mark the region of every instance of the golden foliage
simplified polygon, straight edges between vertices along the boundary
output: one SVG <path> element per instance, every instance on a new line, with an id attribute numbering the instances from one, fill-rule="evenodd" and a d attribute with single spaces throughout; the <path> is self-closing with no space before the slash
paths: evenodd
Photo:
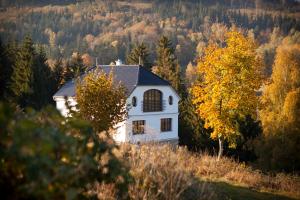
<path id="1" fill-rule="evenodd" d="M 299 130 L 299 123 L 300 109 L 299 101 L 300 97 L 299 93 L 300 89 L 300 44 L 288 44 L 286 38 L 280 46 L 276 49 L 276 56 L 273 68 L 273 72 L 271 78 L 271 83 L 266 86 L 262 99 L 264 106 L 260 113 L 265 135 L 274 134 L 279 132 L 283 132 L 285 128 L 293 126 L 297 126 Z"/>
<path id="2" fill-rule="evenodd" d="M 186 68 L 185 75 L 186 81 L 187 79 L 187 84 L 189 85 L 193 83 L 194 83 L 195 79 L 196 81 L 197 75 L 197 71 L 195 66 L 193 66 L 193 65 L 190 61 Z"/>
<path id="3" fill-rule="evenodd" d="M 283 113 L 286 117 L 287 118 L 287 122 L 291 124 L 292 123 L 300 124 L 300 120 L 299 116 L 300 112 L 300 88 L 293 90 L 286 95 L 288 96 L 286 96 L 283 108 Z"/>
<path id="4" fill-rule="evenodd" d="M 103 131 L 107 131 L 112 128 L 118 123 L 124 120 L 126 116 L 126 111 L 125 90 L 123 86 L 113 81 L 113 76 L 112 72 L 108 77 L 104 72 L 98 70 L 94 70 L 96 71 L 89 72 L 83 79 L 78 81 L 76 89 L 76 99 L 78 103 L 79 110 L 82 117 L 91 122 L 96 131 L 100 132 Z"/>
<path id="5" fill-rule="evenodd" d="M 195 83 L 191 90 L 193 97 L 193 103 L 196 105 L 198 114 L 205 120 L 205 128 L 214 128 L 211 136 L 213 139 L 220 138 L 228 139 L 229 141 L 233 140 L 239 134 L 236 129 L 235 122 L 237 117 L 243 117 L 250 114 L 255 115 L 258 100 L 255 90 L 259 89 L 262 80 L 260 71 L 261 61 L 257 56 L 255 51 L 256 47 L 255 42 L 249 38 L 244 37 L 242 34 L 236 31 L 229 31 L 226 36 L 226 47 L 222 48 L 217 46 L 218 45 L 211 44 L 206 48 L 204 56 L 198 64 L 198 74 L 201 80 Z"/>
<path id="6" fill-rule="evenodd" d="M 300 135 L 300 83 L 300 43 L 292 40 L 300 37 L 296 35 L 294 36 L 288 36 L 282 40 L 281 45 L 277 47 L 272 76 L 269 84 L 265 86 L 261 100 L 263 105 L 260 111 L 260 117 L 263 129 L 263 135 L 255 143 L 255 150 L 258 157 L 258 163 L 266 169 L 292 171 L 299 170 L 300 166 L 300 157 L 299 153 L 300 149 L 299 145 Z"/>

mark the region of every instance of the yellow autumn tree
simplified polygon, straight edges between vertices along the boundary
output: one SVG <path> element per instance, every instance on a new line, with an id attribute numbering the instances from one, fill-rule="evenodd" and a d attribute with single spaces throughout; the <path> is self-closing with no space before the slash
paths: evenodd
<path id="1" fill-rule="evenodd" d="M 120 84 L 114 83 L 113 78 L 113 74 L 111 73 L 108 75 L 103 72 L 104 71 L 96 70 L 88 73 L 83 79 L 78 81 L 76 88 L 76 98 L 78 105 L 80 116 L 89 121 L 90 121 L 94 128 L 98 132 L 107 131 L 112 128 L 118 123 L 124 120 L 127 114 L 126 107 L 126 102 L 125 91 L 124 87 Z"/>
<path id="2" fill-rule="evenodd" d="M 271 78 L 271 82 L 265 88 L 262 98 L 262 102 L 264 106 L 260 113 L 263 127 L 265 134 L 276 134 L 279 130 L 284 128 L 284 123 L 288 122 L 295 115 L 300 115 L 300 113 L 294 113 L 298 110 L 296 108 L 291 110 L 291 108 L 295 106 L 296 98 L 300 88 L 300 44 L 286 44 L 283 40 L 283 44 L 278 47 L 276 51 L 276 55 Z"/>
<path id="3" fill-rule="evenodd" d="M 262 108 L 260 111 L 260 118 L 262 122 L 263 132 L 263 136 L 257 141 L 256 150 L 258 157 L 258 162 L 263 168 L 277 170 L 296 171 L 300 169 L 300 158 L 299 154 L 300 148 L 299 144 L 300 138 L 300 55 L 300 43 L 292 41 L 292 37 L 288 36 L 283 40 L 281 45 L 277 47 L 272 76 L 269 84 L 266 85 L 262 96 Z"/>
<path id="4" fill-rule="evenodd" d="M 218 158 L 222 157 L 223 149 L 223 141 L 227 140 L 233 148 L 235 144 L 235 140 L 239 134 L 237 128 L 237 119 L 242 119 L 248 115 L 255 116 L 258 103 L 258 98 L 255 91 L 259 89 L 261 82 L 261 61 L 256 54 L 256 46 L 254 41 L 250 38 L 244 37 L 242 33 L 233 30 L 226 34 L 226 46 L 222 48 L 211 43 L 206 49 L 203 57 L 198 64 L 198 72 L 199 80 L 192 86 L 191 91 L 193 102 L 196 106 L 196 111 L 205 121 L 205 128 L 212 128 L 211 139 L 219 139 L 219 149 Z"/>

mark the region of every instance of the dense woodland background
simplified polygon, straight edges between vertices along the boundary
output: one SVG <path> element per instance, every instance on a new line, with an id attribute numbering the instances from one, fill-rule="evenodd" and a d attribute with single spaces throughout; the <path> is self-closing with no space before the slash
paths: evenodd
<path id="1" fill-rule="evenodd" d="M 252 33 L 260 44 L 268 43 L 274 28 L 278 28 L 277 34 L 287 35 L 293 30 L 300 30 L 298 9 L 299 5 L 293 1 L 277 1 L 279 2 L 257 0 L 239 1 L 231 0 L 229 4 L 228 1 L 130 1 L 32 1 L 7 1 L 1 0 L 0 35 L 4 41 L 21 40 L 27 34 L 31 35 L 35 43 L 43 45 L 47 53 L 48 58 L 55 59 L 60 56 L 68 59 L 75 51 L 92 57 L 89 64 L 95 64 L 95 57 L 98 57 L 98 62 L 102 64 L 108 64 L 118 58 L 124 60 L 135 43 L 143 42 L 148 45 L 151 55 L 151 60 L 155 60 L 155 44 L 161 35 L 168 35 L 176 48 L 176 52 L 180 65 L 184 69 L 189 62 L 195 60 L 208 41 L 213 39 L 220 40 L 226 26 L 230 28 L 233 24 L 247 32 Z"/>

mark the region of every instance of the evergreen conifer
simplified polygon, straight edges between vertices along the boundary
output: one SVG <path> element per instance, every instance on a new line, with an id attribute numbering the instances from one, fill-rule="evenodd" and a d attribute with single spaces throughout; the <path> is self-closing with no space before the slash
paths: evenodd
<path id="1" fill-rule="evenodd" d="M 32 94 L 33 90 L 32 86 L 33 78 L 33 72 L 32 68 L 34 63 L 35 53 L 36 55 L 33 45 L 32 39 L 28 36 L 26 36 L 24 40 L 22 45 L 16 54 L 16 60 L 13 66 L 13 71 L 11 79 L 11 83 L 10 88 L 13 94 L 14 99 L 15 103 L 19 104 L 22 107 L 26 106 L 29 102 L 29 96 Z"/>
<path id="2" fill-rule="evenodd" d="M 149 55 L 149 51 L 147 47 L 144 43 L 140 43 L 142 44 L 136 44 L 136 45 L 131 51 L 129 55 L 128 55 L 126 60 L 127 64 L 139 64 L 147 68 L 147 69 L 151 69 L 151 64 L 148 60 Z"/>
<path id="3" fill-rule="evenodd" d="M 182 85 L 182 83 L 180 75 L 180 67 L 178 63 L 178 61 L 175 55 L 175 50 L 172 46 L 171 42 L 166 36 L 162 36 L 159 41 L 158 43 L 157 52 L 157 74 L 164 79 L 168 80 L 176 91 L 180 94 L 183 92 Z"/>
<path id="4" fill-rule="evenodd" d="M 30 99 L 30 104 L 36 109 L 40 109 L 44 106 L 48 104 L 52 101 L 52 96 L 54 92 L 54 88 L 53 85 L 54 81 L 52 77 L 52 73 L 47 63 L 47 58 L 44 49 L 41 47 L 39 47 L 38 51 L 35 56 L 33 68 L 32 67 L 33 75 L 33 82 L 32 86 L 33 92 Z"/>
<path id="5" fill-rule="evenodd" d="M 10 62 L 9 61 L 7 47 L 2 44 L 2 41 L 0 37 L 0 100 L 5 100 L 8 92 L 8 88 L 12 71 L 12 67 Z"/>

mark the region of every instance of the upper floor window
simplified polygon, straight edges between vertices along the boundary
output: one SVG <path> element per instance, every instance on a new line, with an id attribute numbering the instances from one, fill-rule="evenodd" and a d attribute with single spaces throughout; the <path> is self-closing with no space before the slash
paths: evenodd
<path id="1" fill-rule="evenodd" d="M 162 92 L 158 90 L 154 89 L 151 89 L 144 92 L 143 103 L 143 112 L 153 112 L 162 111 Z"/>
<path id="2" fill-rule="evenodd" d="M 173 97 L 171 96 L 169 96 L 168 102 L 169 100 L 169 105 L 173 105 Z"/>
<path id="3" fill-rule="evenodd" d="M 132 106 L 135 107 L 137 106 L 137 98 L 134 96 L 132 99 Z"/>

